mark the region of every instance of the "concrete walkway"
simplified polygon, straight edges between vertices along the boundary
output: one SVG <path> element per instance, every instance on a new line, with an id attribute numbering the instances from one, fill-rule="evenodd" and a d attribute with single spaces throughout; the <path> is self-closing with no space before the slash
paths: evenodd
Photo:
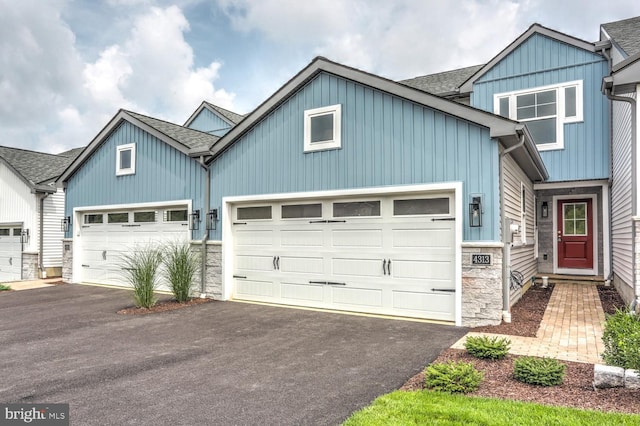
<path id="1" fill-rule="evenodd" d="M 600 301 L 596 285 L 572 283 L 556 283 L 536 337 L 529 337 L 509 336 L 512 354 L 554 358 L 568 361 L 590 363 L 602 363 L 600 356 L 604 349 L 602 339 L 603 327 L 605 316 Z M 458 349 L 464 349 L 465 336 L 451 347 Z M 495 334 L 470 332 L 467 336 L 472 335 L 503 336 Z"/>
<path id="2" fill-rule="evenodd" d="M 18 281 L 14 282 L 6 283 L 6 285 L 10 286 L 12 290 L 26 290 L 40 288 L 49 287 L 63 280 L 59 277 L 57 278 L 52 278 L 35 280 L 23 281 Z"/>

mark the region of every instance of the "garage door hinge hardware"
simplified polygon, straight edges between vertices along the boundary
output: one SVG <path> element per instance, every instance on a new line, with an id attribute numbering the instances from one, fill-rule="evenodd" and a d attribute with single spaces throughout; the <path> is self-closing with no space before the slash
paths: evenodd
<path id="1" fill-rule="evenodd" d="M 245 225 L 248 223 L 246 222 L 233 222 L 233 225 Z"/>
<path id="2" fill-rule="evenodd" d="M 309 221 L 309 223 L 346 223 L 346 220 L 311 220 L 313 221 Z"/>
<path id="3" fill-rule="evenodd" d="M 315 281 L 311 280 L 310 282 L 309 280 L 309 284 L 313 284 L 330 285 L 335 285 L 346 286 L 346 283 L 341 282 L 323 281 Z"/>
<path id="4" fill-rule="evenodd" d="M 233 275 L 233 278 L 245 279 L 248 277 L 244 276 L 238 275 Z"/>
<path id="5" fill-rule="evenodd" d="M 435 221 L 455 221 L 455 217 L 452 217 L 448 218 L 433 218 L 430 220 Z"/>
<path id="6" fill-rule="evenodd" d="M 432 288 L 431 291 L 438 292 L 449 292 L 454 293 L 455 291 L 455 289 L 442 289 Z"/>
<path id="7" fill-rule="evenodd" d="M 123 224 L 122 227 L 139 227 L 142 225 L 138 224 Z"/>
<path id="8" fill-rule="evenodd" d="M 329 281 L 328 280 L 327 285 L 335 285 L 346 286 L 346 283 L 342 282 L 333 282 Z"/>
<path id="9" fill-rule="evenodd" d="M 91 267 L 89 266 L 91 265 L 84 264 L 80 265 L 85 268 Z"/>
<path id="10" fill-rule="evenodd" d="M 88 225 L 82 225 L 82 228 L 87 228 L 91 226 Z"/>

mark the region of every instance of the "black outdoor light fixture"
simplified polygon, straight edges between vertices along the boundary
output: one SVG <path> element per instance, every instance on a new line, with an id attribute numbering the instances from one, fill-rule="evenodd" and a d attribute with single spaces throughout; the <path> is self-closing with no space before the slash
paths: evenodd
<path id="1" fill-rule="evenodd" d="M 61 220 L 61 231 L 66 232 L 68 232 L 71 224 L 71 218 L 69 215 Z"/>
<path id="2" fill-rule="evenodd" d="M 206 226 L 207 230 L 216 230 L 217 226 L 218 218 L 218 209 L 212 209 L 208 212 L 207 217 L 207 221 Z"/>
<path id="3" fill-rule="evenodd" d="M 545 201 L 543 201 L 541 207 L 541 215 L 543 218 L 547 218 L 549 213 L 548 207 L 548 203 Z"/>
<path id="4" fill-rule="evenodd" d="M 28 244 L 30 236 L 29 229 L 23 229 L 20 234 L 20 242 L 23 244 Z"/>
<path id="5" fill-rule="evenodd" d="M 200 218 L 200 210 L 198 209 L 194 211 L 190 214 L 189 215 L 189 230 L 199 230 Z"/>
<path id="6" fill-rule="evenodd" d="M 472 196 L 472 200 L 469 206 L 469 219 L 470 227 L 482 227 L 482 201 L 481 196 Z"/>

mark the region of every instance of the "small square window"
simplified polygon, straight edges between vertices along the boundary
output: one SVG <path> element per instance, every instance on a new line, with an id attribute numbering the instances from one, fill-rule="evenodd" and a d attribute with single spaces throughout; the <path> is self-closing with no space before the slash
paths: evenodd
<path id="1" fill-rule="evenodd" d="M 116 151 L 116 175 L 126 175 L 135 174 L 136 153 L 135 152 L 135 143 L 130 144 L 118 145 Z"/>
<path id="2" fill-rule="evenodd" d="M 309 152 L 332 149 L 337 149 L 341 148 L 341 104 L 308 110 L 304 111 L 304 151 Z"/>

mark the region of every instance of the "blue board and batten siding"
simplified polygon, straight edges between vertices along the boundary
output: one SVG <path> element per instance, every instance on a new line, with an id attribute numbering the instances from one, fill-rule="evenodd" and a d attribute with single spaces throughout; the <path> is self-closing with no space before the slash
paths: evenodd
<path id="1" fill-rule="evenodd" d="M 193 200 L 192 209 L 203 209 L 203 200 L 205 172 L 197 162 L 176 149 L 128 122 L 124 121 L 111 134 L 74 175 L 67 181 L 65 216 L 73 216 L 73 207 L 97 206 L 180 200 Z M 136 154 L 135 175 L 116 176 L 116 146 L 130 143 L 136 143 Z M 194 232 L 193 238 L 199 238 L 198 232 Z M 71 229 L 67 236 L 73 235 Z"/>
<path id="2" fill-rule="evenodd" d="M 192 129 L 204 132 L 217 136 L 222 136 L 228 132 L 233 126 L 207 108 L 203 108 L 191 122 L 188 127 Z"/>
<path id="3" fill-rule="evenodd" d="M 534 34 L 499 62 L 474 83 L 471 104 L 476 107 L 490 112 L 494 112 L 494 94 L 509 92 L 579 80 L 583 80 L 583 122 L 564 124 L 564 149 L 545 151 L 540 153 L 550 175 L 548 182 L 609 178 L 609 150 L 608 146 L 609 130 L 609 109 L 607 100 L 600 92 L 602 78 L 606 76 L 608 68 L 607 61 L 601 56 L 583 49 L 578 48 L 540 34 Z"/>
<path id="4" fill-rule="evenodd" d="M 468 203 L 470 193 L 484 193 L 485 210 L 482 228 L 470 228 L 464 216 L 464 240 L 495 240 L 499 239 L 498 196 L 498 145 L 489 136 L 489 129 L 337 76 L 321 73 L 294 94 L 254 126 L 211 164 L 212 187 L 211 194 L 212 207 L 221 207 L 222 197 L 231 196 L 346 189 L 410 184 L 463 181 L 463 202 Z M 336 104 L 342 104 L 342 149 L 305 153 L 303 147 L 304 110 Z M 211 237 L 220 239 L 220 229 Z"/>

